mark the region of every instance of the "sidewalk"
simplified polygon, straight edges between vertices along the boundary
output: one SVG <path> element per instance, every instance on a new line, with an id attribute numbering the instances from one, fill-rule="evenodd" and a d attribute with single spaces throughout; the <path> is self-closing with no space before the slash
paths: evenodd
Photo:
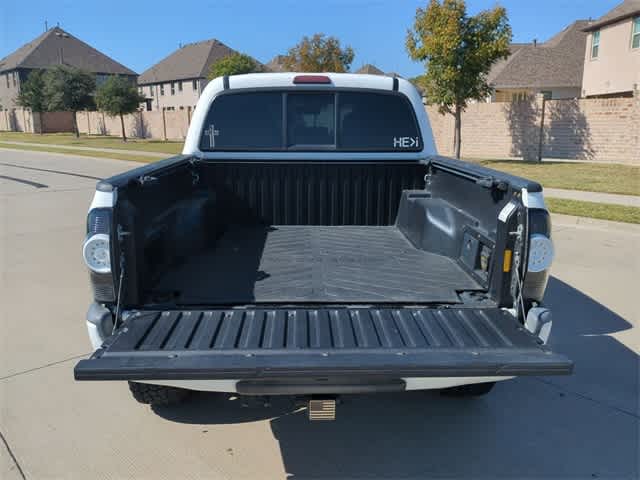
<path id="1" fill-rule="evenodd" d="M 625 195 L 595 192 L 549 188 L 544 188 L 544 193 L 545 197 L 550 197 L 583 201 L 613 204 L 635 207 L 640 207 L 640 196 Z"/>
<path id="2" fill-rule="evenodd" d="M 151 152 L 142 150 L 130 149 L 117 149 L 100 147 L 76 146 L 46 143 L 24 142 L 0 140 L 0 143 L 29 147 L 54 148 L 61 149 L 78 150 L 93 151 L 111 153 L 119 153 L 123 154 L 147 156 L 161 158 L 167 158 L 176 155 L 171 153 L 157 152 Z"/>

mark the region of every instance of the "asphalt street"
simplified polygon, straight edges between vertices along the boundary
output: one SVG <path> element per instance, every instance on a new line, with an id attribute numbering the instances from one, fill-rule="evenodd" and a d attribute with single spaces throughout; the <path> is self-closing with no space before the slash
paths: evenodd
<path id="1" fill-rule="evenodd" d="M 91 352 L 83 319 L 92 295 L 81 256 L 87 210 L 97 180 L 139 165 L 132 162 L 0 149 L 0 440 L 0 479 L 62 479 L 238 479 L 403 477 L 510 478 L 638 478 L 639 429 L 640 275 L 640 227 L 554 216 L 554 239 L 558 253 L 546 299 L 555 314 L 551 347 L 575 360 L 575 374 L 569 377 L 521 378 L 499 384 L 489 396 L 474 400 L 453 399 L 426 392 L 349 397 L 339 408 L 336 422 L 309 423 L 304 413 L 282 399 L 269 406 L 245 404 L 234 397 L 202 393 L 178 408 L 154 410 L 133 401 L 124 382 L 74 382 L 74 362 Z"/>

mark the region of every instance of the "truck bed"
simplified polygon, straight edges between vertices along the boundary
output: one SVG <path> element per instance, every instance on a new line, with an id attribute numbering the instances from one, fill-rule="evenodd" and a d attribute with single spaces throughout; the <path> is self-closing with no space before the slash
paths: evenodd
<path id="1" fill-rule="evenodd" d="M 456 290 L 480 290 L 481 286 L 452 259 L 415 248 L 395 226 L 302 226 L 283 225 L 253 226 L 232 226 L 208 249 L 168 272 L 162 277 L 154 290 L 158 292 L 176 292 L 177 303 L 185 304 L 303 303 L 455 303 L 459 301 Z"/>

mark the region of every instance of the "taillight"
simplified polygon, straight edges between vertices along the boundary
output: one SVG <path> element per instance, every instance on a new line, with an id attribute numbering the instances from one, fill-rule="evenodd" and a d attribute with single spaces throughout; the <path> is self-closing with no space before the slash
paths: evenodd
<path id="1" fill-rule="evenodd" d="M 112 212 L 111 208 L 94 208 L 89 211 L 87 218 L 87 226 L 86 230 L 88 236 L 95 234 L 109 234 L 111 229 L 111 221 L 112 217 L 111 212 Z"/>
<path id="2" fill-rule="evenodd" d="M 114 288 L 111 264 L 111 251 L 110 238 L 112 215 L 112 210 L 108 208 L 97 208 L 90 211 L 87 218 L 87 235 L 83 247 L 83 258 L 90 271 L 90 278 L 94 294 L 94 297 L 97 302 L 111 302 L 115 301 L 115 292 Z"/>
<path id="3" fill-rule="evenodd" d="M 110 241 L 108 234 L 95 234 L 88 238 L 83 245 L 83 257 L 88 268 L 92 271 L 99 274 L 111 274 L 111 268 Z"/>
<path id="4" fill-rule="evenodd" d="M 548 270 L 551 266 L 554 255 L 554 249 L 553 244 L 550 238 L 543 234 L 536 233 L 529 236 L 529 255 L 527 271 L 536 273 Z"/>
<path id="5" fill-rule="evenodd" d="M 529 217 L 529 236 L 527 269 L 524 280 L 522 292 L 522 296 L 525 301 L 532 301 L 541 302 L 545 292 L 553 259 L 555 254 L 553 243 L 551 239 L 551 221 L 548 211 L 541 209 L 529 209 L 528 213 Z"/>

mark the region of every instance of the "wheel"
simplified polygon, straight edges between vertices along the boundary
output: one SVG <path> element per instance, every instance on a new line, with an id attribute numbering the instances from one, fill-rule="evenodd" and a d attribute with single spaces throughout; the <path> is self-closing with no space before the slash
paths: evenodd
<path id="1" fill-rule="evenodd" d="M 489 393 L 493 388 L 496 382 L 489 382 L 485 383 L 482 383 L 463 385 L 447 388 L 440 391 L 441 395 L 455 397 L 475 397 L 485 395 Z"/>
<path id="2" fill-rule="evenodd" d="M 189 395 L 189 390 L 173 387 L 150 384 L 133 382 L 128 382 L 130 391 L 135 399 L 139 402 L 144 404 L 148 404 L 156 406 L 165 406 L 178 404 L 185 400 Z"/>

